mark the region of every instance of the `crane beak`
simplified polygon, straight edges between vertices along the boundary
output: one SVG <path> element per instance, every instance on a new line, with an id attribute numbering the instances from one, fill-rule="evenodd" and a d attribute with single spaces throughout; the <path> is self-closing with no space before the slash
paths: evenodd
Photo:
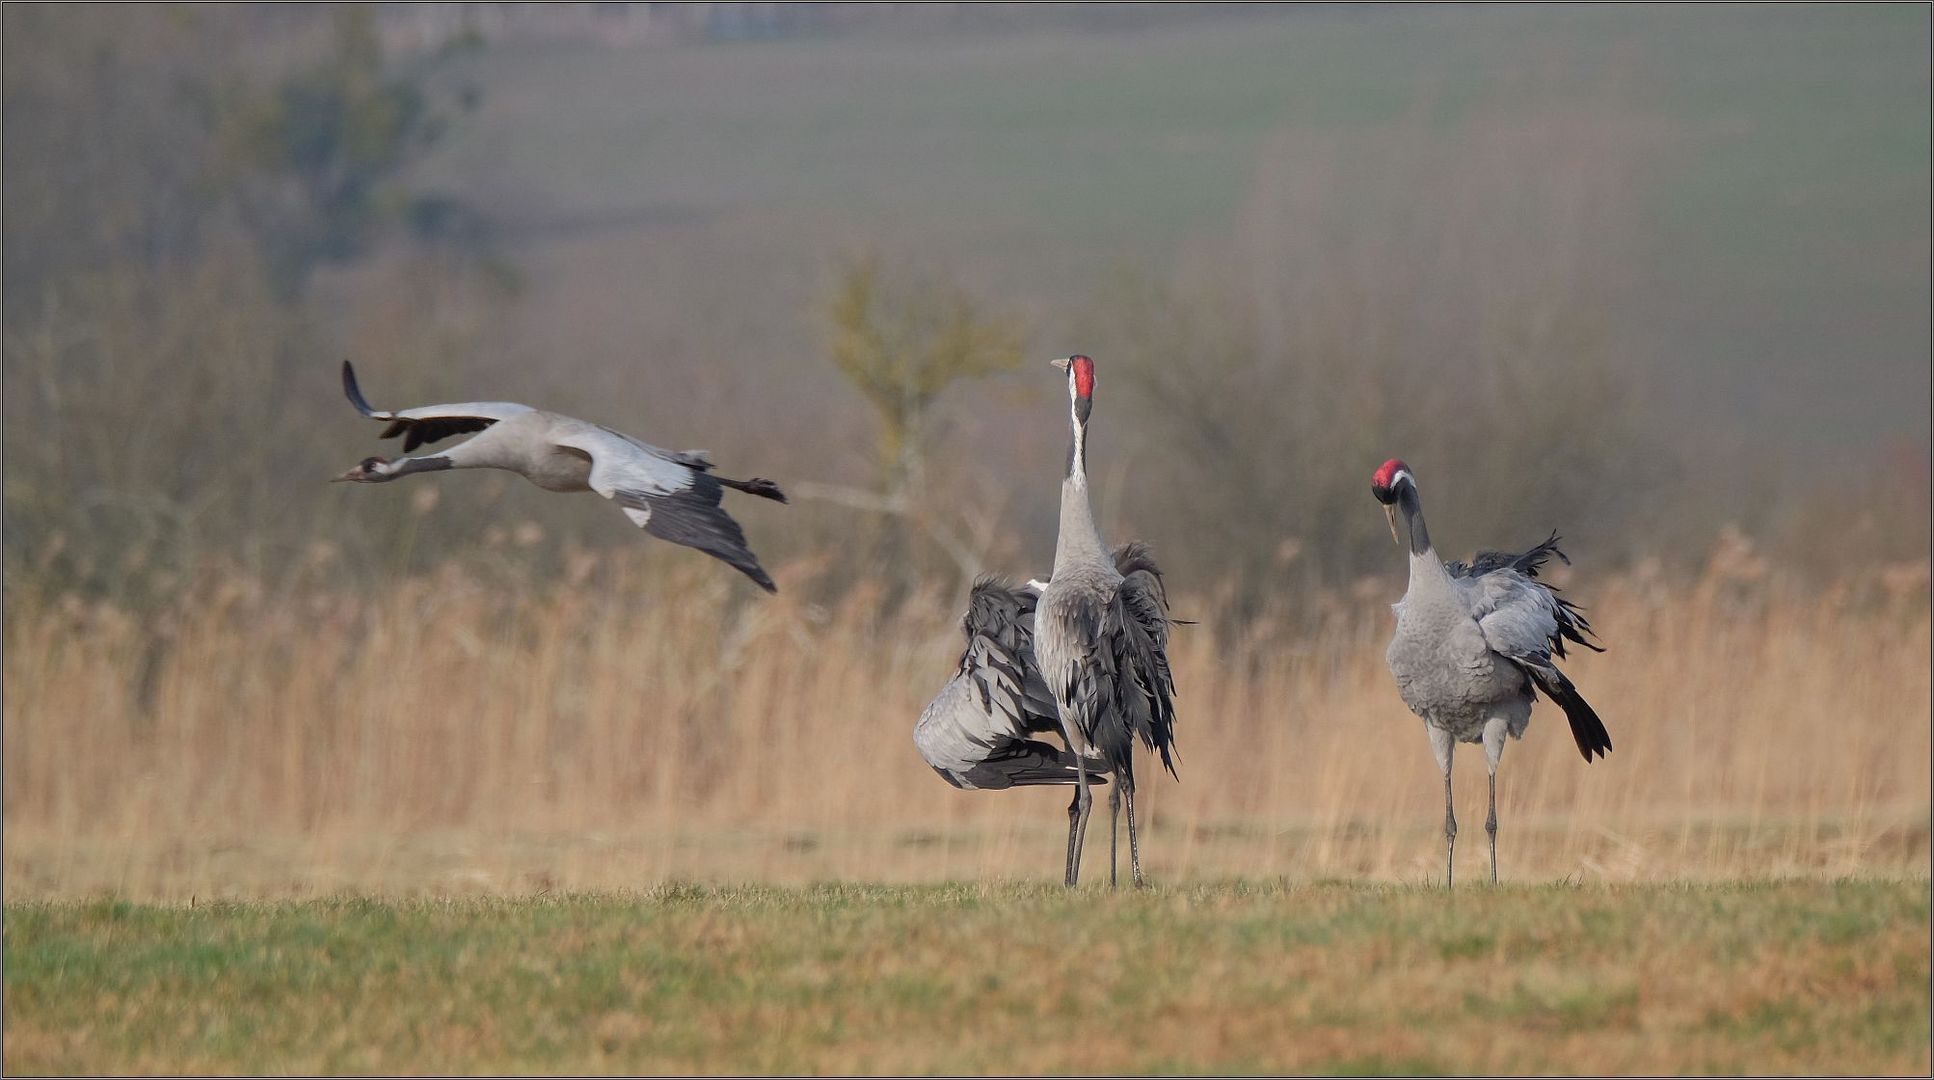
<path id="1" fill-rule="evenodd" d="M 1051 361 L 1052 366 L 1064 373 L 1068 371 L 1071 360 L 1071 358 L 1058 358 Z"/>
<path id="2" fill-rule="evenodd" d="M 1402 541 L 1395 523 L 1396 509 L 1395 504 L 1386 504 L 1384 508 L 1393 541 L 1401 545 Z"/>
<path id="3" fill-rule="evenodd" d="M 360 465 L 338 476 L 331 478 L 330 482 L 360 481 L 364 479 L 366 475 L 362 468 Z"/>

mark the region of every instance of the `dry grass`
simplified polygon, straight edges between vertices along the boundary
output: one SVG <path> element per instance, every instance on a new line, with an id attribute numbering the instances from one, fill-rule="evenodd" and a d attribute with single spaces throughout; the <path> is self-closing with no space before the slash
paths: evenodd
<path id="1" fill-rule="evenodd" d="M 951 671 L 960 596 L 928 591 L 891 616 L 863 592 L 829 609 L 808 603 L 810 567 L 782 569 L 780 596 L 767 600 L 695 557 L 661 580 L 588 555 L 554 588 L 499 588 L 495 574 L 455 567 L 372 595 L 220 577 L 145 621 L 107 605 L 14 592 L 5 628 L 5 868 L 8 899 L 113 893 L 152 898 L 624 888 L 677 879 L 728 881 L 1045 879 L 1058 874 L 1064 794 L 955 792 L 920 763 L 908 735 L 920 707 Z M 1575 587 L 1612 651 L 1574 660 L 1571 673 L 1609 723 L 1617 749 L 1605 762 L 1582 765 L 1557 713 L 1545 704 L 1500 770 L 1501 863 L 1508 881 L 1928 874 L 1930 646 L 1926 568 L 1910 566 L 1819 594 L 1801 594 L 1734 557 L 1747 570 L 1680 587 L 1643 572 Z M 1393 581 L 1302 602 L 1238 631 L 1197 624 L 1176 633 L 1182 779 L 1145 778 L 1150 873 L 1169 882 L 1234 875 L 1423 881 L 1440 872 L 1438 781 L 1421 726 L 1399 704 L 1381 661 Z M 1482 864 L 1482 760 L 1467 752 L 1459 766 L 1463 874 L 1474 881 Z M 1178 616 L 1221 611 L 1219 598 L 1176 585 Z"/>

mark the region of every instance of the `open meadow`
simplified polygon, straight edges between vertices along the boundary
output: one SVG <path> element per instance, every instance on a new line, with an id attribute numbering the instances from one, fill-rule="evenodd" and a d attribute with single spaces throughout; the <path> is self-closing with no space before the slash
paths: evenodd
<path id="1" fill-rule="evenodd" d="M 936 886 L 694 887 L 514 900 L 352 900 L 155 907 L 116 902 L 7 906 L 8 1072 L 481 1073 L 1809 1073 L 1911 1075 L 1928 1071 L 1929 899 L 1926 881 L 1825 881 L 1743 885 L 1552 885 L 1465 889 L 1453 898 L 1429 887 L 1222 882 L 1121 893 L 996 883 Z"/>

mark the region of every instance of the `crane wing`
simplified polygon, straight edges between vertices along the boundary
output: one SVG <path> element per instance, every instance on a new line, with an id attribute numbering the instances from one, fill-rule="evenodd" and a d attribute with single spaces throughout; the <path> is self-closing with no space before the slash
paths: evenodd
<path id="1" fill-rule="evenodd" d="M 1590 629 L 1571 607 L 1556 596 L 1551 588 L 1513 569 L 1499 569 L 1480 577 L 1460 580 L 1473 604 L 1472 612 L 1490 649 L 1519 666 L 1530 681 L 1564 710 L 1580 753 L 1589 761 L 1611 750 L 1611 739 L 1600 718 L 1556 665 L 1553 656 L 1563 657 L 1567 637 L 1597 650 L 1580 635 Z"/>
<path id="2" fill-rule="evenodd" d="M 1032 646 L 1032 622 L 1037 598 L 1029 589 L 1015 589 L 998 580 L 985 577 L 975 583 L 961 627 L 967 642 L 954 676 L 923 712 L 914 732 L 915 745 L 932 768 L 956 787 L 982 789 L 1077 782 L 1072 754 L 1028 735 L 1059 730 L 1057 708 L 1035 661 Z"/>
<path id="3" fill-rule="evenodd" d="M 345 396 L 363 416 L 390 422 L 380 438 L 405 437 L 404 452 L 408 453 L 421 445 L 432 443 L 452 435 L 480 431 L 496 421 L 533 410 L 529 406 L 506 402 L 477 402 L 424 406 L 398 411 L 376 409 L 370 406 L 360 391 L 351 363 L 345 359 L 342 369 L 342 379 Z"/>
<path id="4" fill-rule="evenodd" d="M 1579 608 L 1560 596 L 1557 587 L 1537 580 L 1539 571 L 1550 557 L 1554 557 L 1569 566 L 1570 560 L 1558 547 L 1559 538 L 1555 530 L 1546 540 L 1521 553 L 1482 551 L 1475 554 L 1469 563 L 1451 561 L 1444 564 L 1452 579 L 1478 582 L 1497 574 L 1514 575 L 1534 583 L 1534 587 L 1545 591 L 1555 605 L 1556 635 L 1549 639 L 1553 651 L 1560 659 L 1566 656 L 1566 640 L 1596 651 L 1605 651 L 1588 639 L 1592 629 Z"/>
<path id="5" fill-rule="evenodd" d="M 1549 654 L 1558 635 L 1557 604 L 1549 588 L 1513 570 L 1497 570 L 1479 577 L 1462 579 L 1459 583 L 1488 645 L 1496 652 L 1510 658 Z"/>
<path id="6" fill-rule="evenodd" d="M 944 779 L 956 788 L 997 790 L 1017 786 L 1076 783 L 1075 760 L 1069 752 L 1039 740 L 1015 736 L 1003 728 L 1003 721 L 991 718 L 977 688 L 966 673 L 956 674 L 923 712 L 914 730 L 914 742 L 923 759 Z M 1090 783 L 1100 782 L 1091 765 Z"/>
<path id="7" fill-rule="evenodd" d="M 1521 553 L 1486 550 L 1477 552 L 1469 563 L 1449 561 L 1443 565 L 1453 578 L 1477 578 L 1502 569 L 1517 571 L 1529 578 L 1536 579 L 1539 571 L 1547 560 L 1554 556 L 1567 565 L 1571 562 L 1558 547 L 1559 538 L 1555 531 L 1544 541 Z"/>
<path id="8" fill-rule="evenodd" d="M 1173 685 L 1165 651 L 1167 629 L 1166 610 L 1157 573 L 1140 569 L 1102 590 L 1066 594 L 1066 600 L 1038 613 L 1036 617 L 1056 620 L 1057 640 L 1085 643 L 1061 670 L 1043 671 L 1060 700 L 1066 703 L 1066 716 L 1112 769 L 1128 770 L 1135 737 L 1159 754 L 1172 775 Z"/>
<path id="9" fill-rule="evenodd" d="M 974 584 L 962 626 L 966 641 L 958 672 L 969 680 L 982 710 L 999 721 L 1006 734 L 1019 737 L 1031 732 L 1059 731 L 1055 702 L 1038 668 L 1033 649 L 1033 617 L 1037 598 L 1030 590 L 1011 588 L 999 580 L 984 577 Z"/>
<path id="10" fill-rule="evenodd" d="M 1158 752 L 1171 775 L 1175 773 L 1172 757 L 1173 737 L 1173 678 L 1166 654 L 1170 621 L 1162 574 L 1146 544 L 1131 542 L 1116 550 L 1115 560 L 1124 580 L 1116 596 L 1116 647 L 1119 651 L 1121 687 L 1118 695 L 1133 730 L 1150 749 Z"/>
<path id="11" fill-rule="evenodd" d="M 721 508 L 722 486 L 718 479 L 694 466 L 626 436 L 595 425 L 585 424 L 582 429 L 556 439 L 557 445 L 585 454 L 592 461 L 588 482 L 593 490 L 618 504 L 628 518 L 654 536 L 713 555 L 741 571 L 770 593 L 778 590 L 748 547 L 741 526 Z"/>

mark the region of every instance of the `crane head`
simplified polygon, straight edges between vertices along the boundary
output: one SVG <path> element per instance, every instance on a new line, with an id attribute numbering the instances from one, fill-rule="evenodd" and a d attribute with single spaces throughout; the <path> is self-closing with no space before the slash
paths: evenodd
<path id="1" fill-rule="evenodd" d="M 357 482 L 380 482 L 391 478 L 383 473 L 383 467 L 388 464 L 387 460 L 381 457 L 372 456 L 363 460 L 354 468 L 336 477 L 332 478 L 332 482 L 352 481 Z"/>
<path id="2" fill-rule="evenodd" d="M 1095 383 L 1094 362 L 1088 356 L 1077 354 L 1072 356 L 1051 361 L 1054 367 L 1067 373 L 1071 400 L 1074 404 L 1078 423 L 1085 423 L 1092 404 L 1092 396 Z"/>
<path id="3" fill-rule="evenodd" d="M 1414 480 L 1402 459 L 1393 458 L 1382 464 L 1373 475 L 1371 490 L 1374 497 L 1383 505 L 1394 542 L 1402 543 L 1395 523 L 1396 509 L 1401 496 L 1400 489 L 1405 483 L 1414 486 Z"/>

